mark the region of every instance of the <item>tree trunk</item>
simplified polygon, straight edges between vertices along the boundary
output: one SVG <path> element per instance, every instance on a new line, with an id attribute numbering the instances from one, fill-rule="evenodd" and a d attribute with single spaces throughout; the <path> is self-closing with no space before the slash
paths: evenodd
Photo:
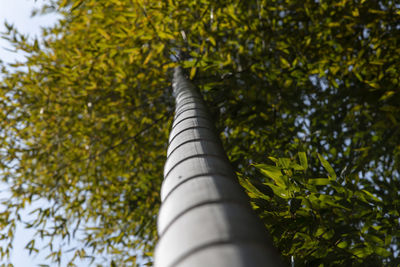
<path id="1" fill-rule="evenodd" d="M 277 266 L 281 265 L 279 257 L 270 244 L 265 228 L 252 211 L 247 197 L 238 183 L 237 178 L 226 156 L 215 130 L 202 97 L 192 84 L 185 78 L 180 69 L 176 69 L 173 81 L 173 86 L 176 103 L 176 112 L 171 132 L 164 173 L 164 180 L 161 191 L 162 204 L 158 219 L 158 232 L 160 238 L 155 251 L 155 267 L 234 267 L 245 266 L 254 267 Z"/>

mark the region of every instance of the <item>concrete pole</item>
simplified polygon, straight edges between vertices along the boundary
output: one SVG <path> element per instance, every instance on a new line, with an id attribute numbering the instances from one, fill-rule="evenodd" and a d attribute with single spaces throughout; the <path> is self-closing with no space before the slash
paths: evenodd
<path id="1" fill-rule="evenodd" d="M 161 197 L 162 203 L 158 219 L 158 229 L 159 239 L 155 252 L 155 267 L 251 267 L 282 266 L 279 257 L 272 247 L 264 227 L 253 212 L 249 204 L 249 200 L 238 183 L 237 178 L 227 158 L 213 125 L 202 97 L 192 84 L 184 76 L 181 69 L 176 69 L 174 74 L 173 87 L 176 104 L 175 116 L 170 136 L 164 173 L 164 180 L 161 191 Z"/>

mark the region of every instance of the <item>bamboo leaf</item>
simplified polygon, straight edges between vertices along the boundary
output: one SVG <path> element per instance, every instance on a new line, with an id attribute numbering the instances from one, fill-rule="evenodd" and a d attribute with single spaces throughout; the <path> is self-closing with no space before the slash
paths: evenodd
<path id="1" fill-rule="evenodd" d="M 273 166 L 264 164 L 256 164 L 255 167 L 259 169 L 261 173 L 274 180 L 275 182 L 279 187 L 286 188 L 285 180 L 284 179 L 280 168 L 278 167 Z"/>
<path id="2" fill-rule="evenodd" d="M 305 169 L 303 170 L 307 170 L 308 166 L 308 164 L 307 157 L 305 152 L 298 152 L 299 159 L 300 161 L 300 165 Z"/>
<path id="3" fill-rule="evenodd" d="M 318 153 L 318 157 L 323 166 L 328 173 L 329 174 L 329 178 L 332 180 L 336 180 L 337 176 L 332 167 L 324 157 Z"/>

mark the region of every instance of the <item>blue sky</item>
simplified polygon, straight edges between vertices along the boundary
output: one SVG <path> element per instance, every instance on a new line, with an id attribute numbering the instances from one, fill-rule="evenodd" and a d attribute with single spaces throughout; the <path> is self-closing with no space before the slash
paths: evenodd
<path id="1" fill-rule="evenodd" d="M 36 36 L 40 36 L 40 26 L 48 26 L 54 24 L 57 18 L 57 17 L 53 15 L 39 16 L 31 18 L 31 12 L 33 8 L 38 8 L 42 6 L 45 1 L 43 0 L 0 0 L 0 31 L 3 32 L 5 31 L 4 23 L 5 19 L 8 23 L 14 24 L 19 31 L 23 33 L 28 34 L 33 37 Z M 10 62 L 17 58 L 18 60 L 23 59 L 23 56 L 8 51 L 4 48 L 11 48 L 8 45 L 6 40 L 0 39 L 0 59 L 6 62 Z"/>
<path id="2" fill-rule="evenodd" d="M 0 32 L 5 32 L 7 28 L 3 25 L 6 20 L 8 24 L 13 24 L 17 28 L 20 33 L 27 34 L 32 38 L 36 37 L 40 37 L 41 27 L 51 26 L 56 22 L 58 17 L 53 14 L 42 16 L 31 17 L 31 11 L 35 8 L 40 8 L 47 0 L 0 0 Z M 22 225 L 18 225 L 11 261 L 14 267 L 33 267 L 42 264 L 49 264 L 49 266 L 58 266 L 55 264 L 50 264 L 45 258 L 47 254 L 46 251 L 36 256 L 30 256 L 24 248 L 26 243 L 30 241 L 35 231 L 24 229 Z M 17 60 L 23 62 L 25 57 L 22 54 L 8 51 L 13 48 L 8 44 L 6 40 L 0 38 L 0 60 L 6 63 L 11 63 Z M 40 206 L 45 206 L 49 203 L 45 201 L 40 201 L 29 207 L 23 212 L 22 217 L 24 221 L 29 220 L 29 212 Z M 67 249 L 80 244 L 74 242 L 64 247 L 64 243 L 55 241 L 55 246 L 61 246 Z M 7 193 L 1 192 L 5 185 L 0 183 L 0 199 L 8 197 Z M 95 263 L 100 263 L 107 255 L 98 255 Z M 82 261 L 76 263 L 81 267 L 88 266 L 88 262 Z M 41 249 L 40 240 L 36 240 L 37 247 Z M 0 266 L 3 266 L 4 260 L 0 259 Z M 62 267 L 66 266 L 65 260 L 62 265 Z M 1 83 L 1 75 L 0 80 Z"/>
<path id="3" fill-rule="evenodd" d="M 4 24 L 6 20 L 8 24 L 12 24 L 17 28 L 20 33 L 27 34 L 32 38 L 40 37 L 41 27 L 51 26 L 57 21 L 58 17 L 53 14 L 42 16 L 31 17 L 31 13 L 34 8 L 40 8 L 47 0 L 0 0 L 0 32 L 6 31 Z M 22 225 L 17 225 L 17 232 L 13 246 L 14 248 L 11 258 L 11 263 L 16 267 L 30 267 L 39 266 L 39 264 L 47 264 L 50 266 L 59 266 L 56 264 L 50 264 L 49 260 L 44 259 L 48 254 L 46 250 L 38 255 L 30 255 L 24 248 L 28 242 L 33 238 L 34 231 L 25 229 Z M 0 60 L 6 63 L 11 63 L 16 60 L 24 62 L 25 57 L 20 53 L 10 52 L 11 47 L 5 39 L 0 39 Z M 26 208 L 22 214 L 22 218 L 25 222 L 33 217 L 29 216 L 29 212 L 40 206 L 47 206 L 48 202 L 44 201 L 39 201 L 32 205 Z M 62 246 L 65 250 L 75 246 L 82 246 L 77 242 L 73 241 L 68 245 L 55 238 L 54 247 Z M 0 183 L 0 199 L 8 197 L 3 191 L 5 185 Z M 77 265 L 81 267 L 88 266 L 88 261 L 77 261 Z M 102 263 L 104 255 L 99 255 L 94 263 Z M 35 243 L 39 249 L 43 247 L 44 243 L 42 243 L 36 238 Z M 0 266 L 4 266 L 4 259 L 0 259 Z M 61 267 L 66 267 L 66 260 L 62 262 Z M 66 258 L 72 257 L 73 251 Z"/>
<path id="4" fill-rule="evenodd" d="M 35 8 L 40 8 L 43 4 L 45 0 L 0 0 L 0 32 L 4 32 L 6 29 L 4 25 L 5 20 L 8 24 L 13 24 L 21 33 L 28 34 L 32 37 L 39 37 L 41 32 L 40 27 L 47 26 L 54 24 L 57 19 L 56 15 L 50 15 L 34 17 L 31 17 L 31 11 Z M 31 231 L 25 230 L 20 225 L 18 228 L 11 260 L 15 267 L 27 267 L 36 266 L 40 263 L 43 263 L 45 255 L 40 255 L 36 257 L 31 256 L 23 249 L 34 233 Z M 16 60 L 24 60 L 24 57 L 20 54 L 7 51 L 11 48 L 4 39 L 0 39 L 0 58 L 3 62 L 10 63 Z M 0 266 L 2 266 L 3 260 L 0 258 Z M 3 192 L 1 198 L 7 197 Z M 34 207 L 30 207 L 30 210 Z"/>

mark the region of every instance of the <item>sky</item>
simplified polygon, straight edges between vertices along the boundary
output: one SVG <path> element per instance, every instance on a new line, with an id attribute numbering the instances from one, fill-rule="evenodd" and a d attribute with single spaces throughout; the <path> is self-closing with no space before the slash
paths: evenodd
<path id="1" fill-rule="evenodd" d="M 13 24 L 20 33 L 28 34 L 31 39 L 38 37 L 40 40 L 41 31 L 41 27 L 48 27 L 55 24 L 59 16 L 53 14 L 31 17 L 31 13 L 34 8 L 40 8 L 47 0 L 0 0 L 0 33 L 6 31 L 4 24 L 5 20 L 9 24 Z M 11 263 L 16 267 L 34 267 L 40 264 L 47 264 L 51 267 L 59 265 L 52 264 L 45 258 L 48 254 L 46 250 L 38 255 L 29 255 L 28 251 L 24 249 L 26 245 L 32 238 L 34 231 L 25 229 L 22 225 L 17 225 L 17 231 L 13 246 L 14 248 L 11 257 Z M 25 58 L 23 54 L 10 51 L 12 48 L 5 39 L 0 38 L 0 60 L 6 63 L 12 63 L 16 61 L 24 62 Z M 22 215 L 23 220 L 26 221 L 34 217 L 29 216 L 29 212 L 39 207 L 47 206 L 49 202 L 43 201 L 38 201 L 37 203 L 25 209 Z M 83 247 L 76 241 L 72 241 L 71 244 L 67 245 L 60 241 L 55 241 L 55 246 L 62 246 L 65 250 L 75 246 Z M 103 263 L 104 258 L 108 258 L 106 254 L 102 255 L 97 255 L 94 265 L 97 263 Z M 0 183 L 0 199 L 8 197 L 7 193 L 3 192 L 5 185 Z M 77 261 L 76 264 L 81 267 L 89 266 L 89 260 L 87 261 Z M 35 243 L 39 249 L 45 245 L 36 238 Z M 67 261 L 65 259 L 60 266 L 65 267 Z M 0 266 L 3 266 L 4 260 L 0 259 Z M 72 251 L 66 259 L 72 257 Z M 0 78 L 1 83 L 1 75 Z"/>
<path id="2" fill-rule="evenodd" d="M 9 24 L 13 24 L 21 33 L 28 34 L 32 38 L 40 36 L 41 28 L 52 25 L 57 21 L 57 16 L 51 15 L 31 17 L 31 11 L 35 8 L 40 8 L 45 1 L 43 0 L 0 0 L 0 32 L 6 31 L 4 24 L 5 20 Z M 36 257 L 30 256 L 24 248 L 27 243 L 33 235 L 33 231 L 24 230 L 20 224 L 17 228 L 17 232 L 14 244 L 14 250 L 12 254 L 11 261 L 14 267 L 32 267 L 45 262 L 45 255 L 40 255 Z M 24 61 L 24 56 L 18 53 L 9 51 L 12 47 L 8 45 L 7 41 L 1 38 L 0 41 L 0 58 L 3 62 L 10 63 L 16 60 L 20 61 Z M 0 266 L 4 266 L 2 261 L 0 258 Z M 1 198 L 7 197 L 3 192 Z M 30 207 L 29 210 L 30 210 L 35 207 Z"/>
<path id="3" fill-rule="evenodd" d="M 57 18 L 55 15 L 51 15 L 31 17 L 31 11 L 35 8 L 40 8 L 46 0 L 0 0 L 0 32 L 4 32 L 6 29 L 4 26 L 4 21 L 13 24 L 19 31 L 23 33 L 28 34 L 32 37 L 39 36 L 41 31 L 40 27 L 43 27 L 52 25 L 56 22 Z M 6 50 L 11 48 L 4 39 L 0 39 L 0 59 L 5 62 L 11 62 L 15 59 L 21 60 L 25 57 L 8 51 Z"/>
<path id="4" fill-rule="evenodd" d="M 5 32 L 6 28 L 4 25 L 5 20 L 8 24 L 13 24 L 20 33 L 27 34 L 32 39 L 39 37 L 40 40 L 41 31 L 41 27 L 48 27 L 56 23 L 59 16 L 53 14 L 31 17 L 31 13 L 34 8 L 40 8 L 47 0 L 0 0 L 0 32 Z M 11 263 L 16 267 L 34 267 L 40 264 L 47 264 L 51 267 L 59 265 L 51 264 L 50 261 L 45 259 L 48 254 L 46 250 L 38 255 L 29 255 L 28 251 L 24 249 L 26 245 L 33 237 L 34 231 L 26 229 L 21 225 L 17 225 L 17 231 L 13 246 L 13 251 L 11 255 Z M 17 60 L 23 62 L 25 58 L 23 54 L 10 51 L 12 48 L 5 39 L 0 38 L 0 60 L 6 63 L 11 63 Z M 29 212 L 39 207 L 47 206 L 48 202 L 42 200 L 26 208 L 22 213 L 22 219 L 27 222 L 34 217 L 29 216 Z M 83 246 L 74 240 L 68 245 L 56 239 L 54 246 L 62 246 L 65 250 L 76 246 L 81 247 Z M 0 183 L 0 199 L 8 197 L 3 191 L 6 185 Z M 89 260 L 87 261 L 77 261 L 76 264 L 81 267 L 89 266 Z M 45 245 L 36 237 L 35 244 L 37 248 L 41 248 Z M 73 251 L 62 262 L 61 267 L 65 267 L 68 259 L 72 257 Z M 94 263 L 101 263 L 106 255 L 99 255 Z M 0 259 L 0 266 L 3 266 L 4 260 Z M 0 80 L 1 83 L 1 75 Z"/>

